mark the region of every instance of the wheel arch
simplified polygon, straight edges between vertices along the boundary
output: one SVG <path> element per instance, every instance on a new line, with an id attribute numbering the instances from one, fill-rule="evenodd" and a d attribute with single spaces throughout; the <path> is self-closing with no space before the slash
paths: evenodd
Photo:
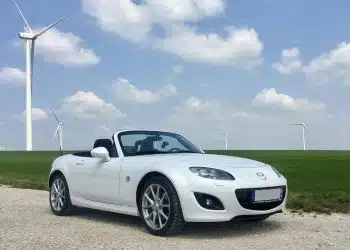
<path id="1" fill-rule="evenodd" d="M 160 176 L 166 178 L 171 184 L 174 188 L 178 197 L 179 197 L 179 200 L 182 213 L 184 212 L 183 210 L 182 201 L 180 197 L 180 195 L 176 186 L 172 180 L 165 174 L 159 171 L 153 170 L 155 171 L 151 171 L 144 175 L 139 182 L 136 191 L 136 197 L 135 197 L 138 210 L 139 212 L 139 196 L 141 192 L 142 188 L 146 182 L 148 180 L 153 177 L 158 176 Z"/>
<path id="2" fill-rule="evenodd" d="M 51 184 L 54 177 L 58 175 L 62 175 L 66 180 L 67 182 L 67 179 L 62 171 L 58 169 L 55 170 L 51 173 L 49 177 L 48 186 L 50 187 Z"/>

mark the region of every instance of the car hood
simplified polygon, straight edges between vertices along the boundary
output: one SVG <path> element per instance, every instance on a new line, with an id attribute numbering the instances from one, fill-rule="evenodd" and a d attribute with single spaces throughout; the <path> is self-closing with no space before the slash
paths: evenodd
<path id="1" fill-rule="evenodd" d="M 267 164 L 254 160 L 240 157 L 213 154 L 187 153 L 180 153 L 178 154 L 156 155 L 155 158 L 156 163 L 163 161 L 181 164 L 181 165 L 192 166 L 208 167 L 223 168 L 252 168 L 263 167 Z"/>
<path id="2" fill-rule="evenodd" d="M 192 153 L 177 153 L 175 154 L 153 155 L 155 162 L 155 167 L 167 171 L 173 172 L 174 169 L 187 169 L 190 167 L 205 167 L 214 168 L 226 171 L 233 175 L 236 179 L 235 184 L 241 182 L 242 184 L 253 183 L 256 185 L 266 185 L 266 177 L 270 184 L 272 183 L 279 183 L 280 179 L 273 169 L 269 165 L 262 162 L 246 158 L 224 155 Z M 259 177 L 258 174 L 263 174 L 265 177 Z M 181 173 L 190 173 L 188 170 Z M 213 181 L 218 185 L 220 184 Z"/>

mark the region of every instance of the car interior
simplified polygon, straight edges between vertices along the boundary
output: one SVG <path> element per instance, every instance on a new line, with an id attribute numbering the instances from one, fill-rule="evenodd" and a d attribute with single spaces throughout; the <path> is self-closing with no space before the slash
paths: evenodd
<path id="1" fill-rule="evenodd" d="M 93 146 L 93 149 L 99 147 L 105 147 L 109 153 L 109 156 L 112 157 L 118 157 L 117 149 L 116 148 L 113 140 L 105 138 L 99 138 L 101 139 L 96 139 Z M 79 151 L 81 152 L 77 152 L 73 153 L 74 156 L 87 157 L 92 157 L 91 152 L 92 151 Z"/>
<path id="2" fill-rule="evenodd" d="M 133 146 L 124 146 L 125 154 L 130 156 L 131 155 L 144 154 L 142 153 L 157 151 L 154 147 L 154 142 L 158 140 L 158 141 L 162 139 L 157 137 L 151 136 L 149 136 L 144 139 L 136 141 Z M 110 158 L 111 157 L 118 157 L 118 153 L 113 140 L 105 138 L 98 138 L 100 139 L 96 139 L 94 143 L 93 148 L 101 147 L 105 147 L 109 153 Z M 92 157 L 90 151 L 79 151 L 81 152 L 77 152 L 73 153 L 73 155 L 83 157 Z M 162 144 L 162 148 L 166 147 L 169 143 L 167 142 L 163 142 Z"/>
<path id="3" fill-rule="evenodd" d="M 123 147 L 125 151 L 126 155 L 133 155 L 142 154 L 146 152 L 150 152 L 157 151 L 157 150 L 154 146 L 154 142 L 156 141 L 160 141 L 161 139 L 160 137 L 150 136 L 149 136 L 144 139 L 140 140 L 137 140 L 134 144 L 134 146 L 125 146 Z M 163 142 L 162 147 L 163 148 L 169 144 L 168 142 Z"/>

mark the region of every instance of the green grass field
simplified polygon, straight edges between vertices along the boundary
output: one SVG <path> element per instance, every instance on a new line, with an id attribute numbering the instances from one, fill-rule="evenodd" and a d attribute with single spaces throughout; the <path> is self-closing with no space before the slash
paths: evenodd
<path id="1" fill-rule="evenodd" d="M 245 157 L 262 161 L 272 165 L 278 169 L 288 180 L 289 189 L 288 198 L 288 208 L 308 212 L 312 211 L 325 213 L 334 212 L 339 212 L 350 213 L 350 151 L 242 151 L 218 151 L 212 150 L 207 153 L 224 154 Z M 22 188 L 47 189 L 47 180 L 51 164 L 55 157 L 59 156 L 59 152 L 0 152 L 0 183 Z"/>

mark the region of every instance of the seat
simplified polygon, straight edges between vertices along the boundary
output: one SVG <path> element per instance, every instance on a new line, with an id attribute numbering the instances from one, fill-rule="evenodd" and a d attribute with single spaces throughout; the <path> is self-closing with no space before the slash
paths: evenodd
<path id="1" fill-rule="evenodd" d="M 147 138 L 141 141 L 140 148 L 139 152 L 141 153 L 148 152 L 152 152 L 154 149 L 153 145 L 153 141 L 152 137 L 147 137 Z"/>
<path id="2" fill-rule="evenodd" d="M 105 147 L 109 153 L 110 158 L 111 157 L 115 157 L 117 156 L 115 147 L 110 139 L 97 139 L 94 143 L 93 149 L 94 148 L 101 147 Z"/>

